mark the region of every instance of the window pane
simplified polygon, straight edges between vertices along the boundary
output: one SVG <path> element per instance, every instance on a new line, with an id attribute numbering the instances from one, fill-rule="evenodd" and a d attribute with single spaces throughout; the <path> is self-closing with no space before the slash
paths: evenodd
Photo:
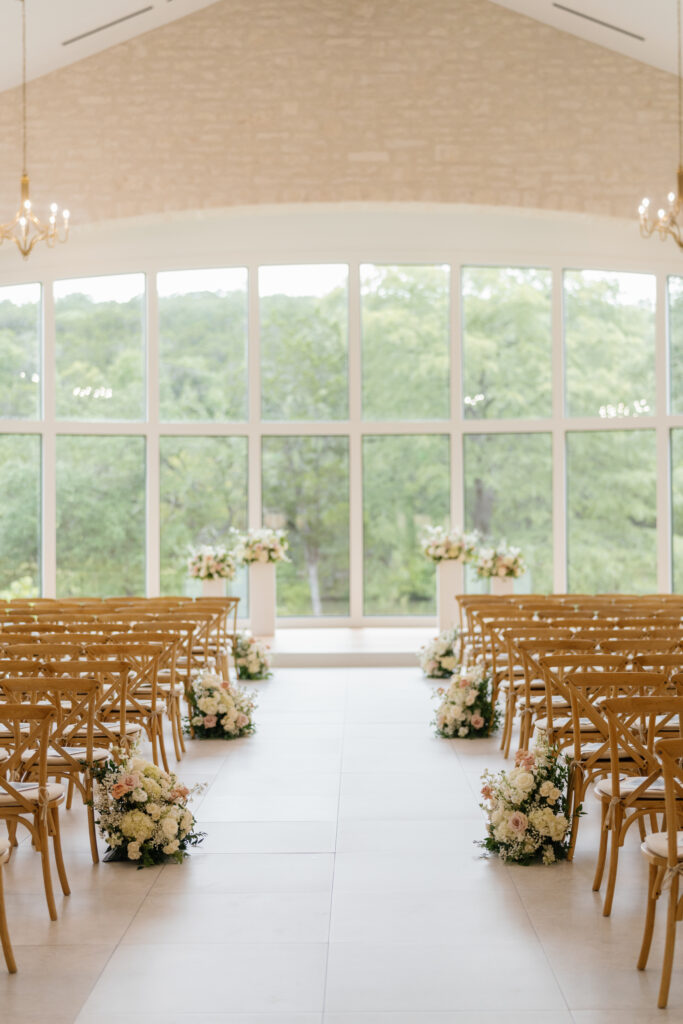
<path id="1" fill-rule="evenodd" d="M 141 436 L 57 436 L 57 596 L 76 596 L 139 595 L 145 593 L 145 441 Z"/>
<path id="2" fill-rule="evenodd" d="M 551 315 L 551 271 L 528 268 L 471 267 L 463 270 L 462 279 L 463 307 L 463 396 L 465 417 L 472 419 L 551 416 L 551 358 L 552 338 Z"/>
<path id="3" fill-rule="evenodd" d="M 240 268 L 159 273 L 157 277 L 160 338 L 160 416 L 163 421 L 233 421 L 247 419 L 247 270 Z"/>
<path id="4" fill-rule="evenodd" d="M 525 575 L 515 582 L 515 590 L 522 592 L 550 592 L 553 588 L 552 557 L 552 444 L 550 434 L 480 434 L 464 436 L 466 529 L 476 529 L 495 542 L 505 538 L 510 545 L 521 548 L 527 567 Z"/>
<path id="5" fill-rule="evenodd" d="M 41 443 L 38 435 L 0 435 L 0 491 L 3 497 L 0 503 L 0 598 L 18 598 L 34 596 L 40 593 Z"/>
<path id="6" fill-rule="evenodd" d="M 569 590 L 579 592 L 651 592 L 657 590 L 656 541 L 656 459 L 654 430 L 569 433 L 567 437 L 567 494 Z"/>
<path id="7" fill-rule="evenodd" d="M 260 336 L 261 352 L 262 415 L 266 420 L 323 420 L 346 419 L 348 411 L 348 267 L 344 265 L 312 265 L 308 266 L 272 266 L 259 268 Z"/>
<path id="8" fill-rule="evenodd" d="M 287 529 L 289 535 L 291 563 L 279 564 L 277 571 L 277 615 L 349 615 L 349 470 L 348 437 L 321 436 L 317 437 L 263 437 L 263 522 L 266 527 Z"/>
<path id="9" fill-rule="evenodd" d="M 364 524 L 364 595 L 365 613 L 369 615 L 434 614 L 436 609 L 434 565 L 421 553 L 420 538 L 427 523 L 444 524 L 448 521 L 450 497 L 449 437 L 440 435 L 429 436 L 371 436 L 363 438 Z"/>
<path id="10" fill-rule="evenodd" d="M 0 418 L 40 418 L 41 397 L 40 376 L 41 303 L 41 287 L 38 283 L 0 288 Z"/>
<path id="11" fill-rule="evenodd" d="M 145 278 L 141 274 L 59 281 L 54 284 L 56 346 L 57 416 L 64 420 L 140 420 L 145 416 L 144 384 L 145 376 L 144 308 Z"/>
<path id="12" fill-rule="evenodd" d="M 572 416 L 600 416 L 607 418 L 652 414 L 655 407 L 655 388 L 654 369 L 656 280 L 652 275 L 593 271 L 566 271 L 564 276 L 565 320 L 566 400 L 568 414 Z"/>
<path id="13" fill-rule="evenodd" d="M 673 572 L 673 591 L 680 594 L 683 590 L 683 430 L 674 428 L 671 432 L 671 477 L 672 499 L 672 550 Z"/>
<path id="14" fill-rule="evenodd" d="M 668 277 L 668 320 L 669 342 L 670 376 L 670 412 L 679 415 L 683 410 L 683 277 L 672 277 Z"/>
<path id="15" fill-rule="evenodd" d="M 361 267 L 361 290 L 363 377 L 363 415 L 366 420 L 443 419 L 449 417 L 449 270 L 447 266 L 384 266 L 366 265 Z"/>
<path id="16" fill-rule="evenodd" d="M 238 437 L 161 437 L 160 445 L 161 594 L 201 594 L 201 581 L 188 579 L 187 572 L 188 547 L 206 544 L 223 544 L 231 547 L 230 527 L 243 531 L 247 525 L 247 438 Z M 244 605 L 246 572 L 242 569 L 229 584 L 230 593 L 241 597 L 239 616 L 247 615 Z"/>

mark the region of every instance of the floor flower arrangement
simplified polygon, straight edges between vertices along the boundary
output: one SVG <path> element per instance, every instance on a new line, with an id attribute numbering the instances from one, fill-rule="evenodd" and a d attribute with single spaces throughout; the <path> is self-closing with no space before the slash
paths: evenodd
<path id="1" fill-rule="evenodd" d="M 441 633 L 421 648 L 418 654 L 421 669 L 428 678 L 446 678 L 451 676 L 458 667 L 457 646 L 460 634 L 458 626 Z"/>
<path id="2" fill-rule="evenodd" d="M 269 646 L 263 642 L 254 638 L 249 630 L 239 631 L 233 649 L 233 653 L 238 679 L 265 679 L 271 676 L 272 657 L 269 652 Z"/>
<path id="3" fill-rule="evenodd" d="M 488 818 L 487 837 L 478 844 L 488 851 L 499 855 L 503 861 L 525 864 L 539 861 L 549 864 L 566 858 L 568 853 L 570 823 L 567 805 L 567 792 L 569 769 L 566 758 L 549 745 L 547 737 L 541 732 L 533 751 L 519 750 L 516 755 L 514 768 L 494 774 L 487 771 L 482 774 L 482 806 Z"/>
<path id="4" fill-rule="evenodd" d="M 211 667 L 203 670 L 194 677 L 187 695 L 190 733 L 195 737 L 232 739 L 251 734 L 256 730 L 253 721 L 253 713 L 256 706 L 256 696 L 244 688 L 234 685 L 223 679 Z"/>
<path id="5" fill-rule="evenodd" d="M 187 564 L 189 577 L 202 580 L 225 579 L 230 580 L 234 578 L 236 570 L 235 560 L 232 552 L 222 546 L 215 546 L 205 545 L 195 549 L 191 549 Z"/>
<path id="6" fill-rule="evenodd" d="M 139 862 L 138 867 L 152 866 L 168 859 L 180 862 L 188 855 L 188 848 L 200 844 L 205 834 L 196 831 L 196 821 L 187 804 L 191 796 L 202 791 L 204 787 L 200 785 L 189 789 L 180 783 L 175 774 L 164 771 L 145 759 L 134 754 L 123 759 L 120 763 L 112 759 L 96 763 L 92 769 L 95 781 L 94 794 L 94 807 L 98 828 L 109 847 L 105 860 L 127 860 Z"/>
<path id="7" fill-rule="evenodd" d="M 499 713 L 492 703 L 490 677 L 485 674 L 482 665 L 475 665 L 467 669 L 462 669 L 452 677 L 448 686 L 438 688 L 433 696 L 442 698 L 434 722 L 437 732 L 444 737 L 469 738 L 487 736 L 497 725 Z"/>

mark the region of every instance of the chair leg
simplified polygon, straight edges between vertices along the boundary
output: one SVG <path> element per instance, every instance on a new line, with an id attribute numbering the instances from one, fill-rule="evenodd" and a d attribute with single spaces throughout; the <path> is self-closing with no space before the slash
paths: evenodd
<path id="1" fill-rule="evenodd" d="M 579 822 L 579 817 L 576 812 L 582 802 L 584 794 L 584 788 L 583 771 L 579 765 L 575 765 L 571 770 L 569 789 L 569 803 L 571 827 L 570 836 L 570 840 L 567 857 L 568 861 L 572 861 L 574 855 L 578 832 Z"/>
<path id="2" fill-rule="evenodd" d="M 610 862 L 604 903 L 602 913 L 604 917 L 610 916 L 611 912 L 616 882 L 618 867 L 619 848 L 623 841 L 622 836 L 623 810 L 621 806 L 616 806 L 612 826 L 610 830 Z"/>
<path id="3" fill-rule="evenodd" d="M 73 800 L 74 790 L 75 789 L 73 779 L 69 778 L 66 802 L 66 809 L 69 810 L 71 809 Z"/>
<path id="4" fill-rule="evenodd" d="M 658 1003 L 658 1008 L 665 1008 L 668 1001 L 676 934 L 679 877 L 676 873 L 672 879 L 668 906 L 666 932 L 666 940 Z"/>
<path id="5" fill-rule="evenodd" d="M 608 831 L 606 827 L 606 821 L 608 809 L 608 805 L 605 801 L 601 801 L 601 832 L 598 858 L 592 889 L 594 891 L 599 891 L 601 885 L 606 858 L 608 841 Z"/>
<path id="6" fill-rule="evenodd" d="M 517 700 L 515 691 L 511 688 L 509 692 L 508 700 L 509 716 L 507 722 L 507 731 L 505 737 L 505 743 L 503 755 L 506 759 L 509 755 L 514 727 L 514 720 L 516 712 L 516 708 Z"/>
<path id="7" fill-rule="evenodd" d="M 63 860 L 63 856 L 61 844 L 61 837 L 58 808 L 56 806 L 50 810 L 51 833 L 53 840 L 55 859 L 61 886 L 64 895 L 70 895 L 70 888 Z"/>
<path id="8" fill-rule="evenodd" d="M 13 847 L 18 846 L 17 833 L 17 825 L 16 821 L 9 820 L 7 821 L 8 837 L 10 842 Z"/>
<path id="9" fill-rule="evenodd" d="M 158 741 L 163 767 L 166 772 L 170 771 L 165 745 L 163 726 L 163 718 L 161 715 L 157 715 L 155 720 L 154 727 L 158 737 Z"/>
<path id="10" fill-rule="evenodd" d="M 36 825 L 38 849 L 41 859 L 43 878 L 45 893 L 50 919 L 54 921 L 58 918 L 54 897 L 49 857 L 48 829 L 46 822 L 42 821 Z"/>
<path id="11" fill-rule="evenodd" d="M 0 867 L 0 940 L 2 947 L 4 956 L 9 973 L 17 973 L 17 968 L 11 944 L 5 911 L 2 871 L 2 867 Z"/>
<path id="12" fill-rule="evenodd" d="M 182 751 L 180 747 L 180 741 L 179 737 L 181 726 L 179 719 L 177 703 L 175 697 L 170 697 L 167 710 L 169 719 L 171 724 L 173 742 L 176 760 L 179 762 L 182 758 Z"/>
<path id="13" fill-rule="evenodd" d="M 649 864 L 648 892 L 644 930 L 637 966 L 638 970 L 644 970 L 647 964 L 653 935 L 657 904 L 660 888 L 659 871 L 655 864 Z"/>

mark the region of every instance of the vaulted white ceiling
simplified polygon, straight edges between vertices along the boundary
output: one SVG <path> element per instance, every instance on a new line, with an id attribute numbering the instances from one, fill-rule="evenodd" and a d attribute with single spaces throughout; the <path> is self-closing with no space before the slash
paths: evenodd
<path id="1" fill-rule="evenodd" d="M 217 0 L 25 0 L 27 23 L 27 78 L 32 79 L 87 57 L 211 5 Z M 21 79 L 21 0 L 0 0 L 0 91 L 18 85 Z"/>
<path id="2" fill-rule="evenodd" d="M 676 0 L 557 0 L 489 0 L 492 2 L 598 45 L 675 74 L 677 70 L 677 25 Z"/>

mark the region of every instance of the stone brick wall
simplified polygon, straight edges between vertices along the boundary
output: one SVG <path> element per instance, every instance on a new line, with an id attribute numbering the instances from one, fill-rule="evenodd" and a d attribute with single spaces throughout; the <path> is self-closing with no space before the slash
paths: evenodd
<path id="1" fill-rule="evenodd" d="M 632 217 L 643 193 L 662 198 L 674 183 L 677 158 L 675 77 L 479 0 L 223 0 L 204 10 L 33 82 L 29 87 L 29 166 L 36 205 L 54 198 L 71 207 L 75 223 L 161 212 L 268 203 L 383 201 L 491 204 Z M 0 211 L 16 206 L 19 172 L 19 90 L 0 94 Z M 3 40 L 5 58 L 19 51 Z"/>

